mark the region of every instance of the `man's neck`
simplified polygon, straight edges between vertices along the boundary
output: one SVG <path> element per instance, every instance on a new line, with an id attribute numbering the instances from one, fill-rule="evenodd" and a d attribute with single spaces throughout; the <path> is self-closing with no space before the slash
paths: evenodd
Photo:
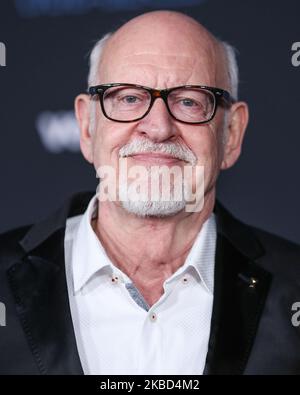
<path id="1" fill-rule="evenodd" d="M 211 190 L 205 197 L 203 209 L 197 213 L 190 213 L 183 211 L 173 216 L 161 218 L 146 217 L 142 218 L 127 212 L 121 207 L 111 202 L 100 202 L 98 210 L 98 217 L 92 223 L 94 230 L 114 265 L 124 272 L 134 283 L 140 291 L 150 306 L 163 294 L 163 283 L 168 278 L 183 264 L 203 224 L 211 214 L 214 206 L 215 196 L 215 191 Z"/>

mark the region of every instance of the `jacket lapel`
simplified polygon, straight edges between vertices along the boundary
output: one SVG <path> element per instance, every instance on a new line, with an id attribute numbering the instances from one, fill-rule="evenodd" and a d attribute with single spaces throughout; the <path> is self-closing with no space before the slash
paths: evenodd
<path id="1" fill-rule="evenodd" d="M 270 284 L 271 275 L 260 267 L 255 261 L 264 254 L 263 249 L 247 226 L 234 219 L 227 211 L 218 204 L 216 208 L 218 233 L 217 240 L 215 266 L 215 276 L 214 299 L 210 338 L 204 374 L 242 374 L 246 366 Z"/>
<path id="2" fill-rule="evenodd" d="M 16 304 L 16 311 L 19 317 L 30 348 L 41 374 L 83 374 L 76 343 L 69 302 L 65 271 L 64 248 L 65 223 L 67 216 L 77 215 L 83 211 L 92 195 L 86 194 L 79 197 L 79 204 L 74 205 L 74 201 L 70 201 L 61 209 L 46 220 L 32 227 L 20 243 L 23 249 L 24 253 L 19 260 L 11 265 L 7 273 Z"/>

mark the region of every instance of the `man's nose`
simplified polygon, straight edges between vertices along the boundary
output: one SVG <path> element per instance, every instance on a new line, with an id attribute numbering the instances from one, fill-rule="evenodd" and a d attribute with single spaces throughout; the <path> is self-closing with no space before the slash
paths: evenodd
<path id="1" fill-rule="evenodd" d="M 157 98 L 154 102 L 152 107 L 149 113 L 138 123 L 137 129 L 140 133 L 146 135 L 150 139 L 155 142 L 162 142 L 170 139 L 178 134 L 177 127 L 172 117 L 169 113 L 165 103 L 162 98 Z"/>

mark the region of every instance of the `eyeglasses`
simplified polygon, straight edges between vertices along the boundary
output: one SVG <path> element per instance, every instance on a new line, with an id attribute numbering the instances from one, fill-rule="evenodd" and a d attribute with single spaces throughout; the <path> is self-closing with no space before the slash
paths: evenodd
<path id="1" fill-rule="evenodd" d="M 235 101 L 227 91 L 217 88 L 205 86 L 189 85 L 170 88 L 161 90 L 133 84 L 121 83 L 112 83 L 93 86 L 88 89 L 89 94 L 94 95 L 98 95 L 102 111 L 105 117 L 113 121 L 120 122 L 132 122 L 137 121 L 145 117 L 150 111 L 156 98 L 162 98 L 170 115 L 178 121 L 189 124 L 202 124 L 211 121 L 215 115 L 217 107 L 220 103 L 229 108 Z"/>

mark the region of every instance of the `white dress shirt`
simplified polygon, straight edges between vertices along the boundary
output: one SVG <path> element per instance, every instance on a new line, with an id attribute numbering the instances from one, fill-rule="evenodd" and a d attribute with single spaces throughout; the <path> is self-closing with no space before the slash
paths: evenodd
<path id="1" fill-rule="evenodd" d="M 96 215 L 98 200 L 94 197 L 83 215 L 69 218 L 66 225 L 65 249 L 66 272 L 72 319 L 80 360 L 85 374 L 124 375 L 147 374 L 203 374 L 208 347 L 213 300 L 214 268 L 216 241 L 216 226 L 214 214 L 204 223 L 186 260 L 180 268 L 163 283 L 164 292 L 160 299 L 150 308 L 139 293 L 130 279 L 111 262 L 91 225 L 91 219 Z"/>

